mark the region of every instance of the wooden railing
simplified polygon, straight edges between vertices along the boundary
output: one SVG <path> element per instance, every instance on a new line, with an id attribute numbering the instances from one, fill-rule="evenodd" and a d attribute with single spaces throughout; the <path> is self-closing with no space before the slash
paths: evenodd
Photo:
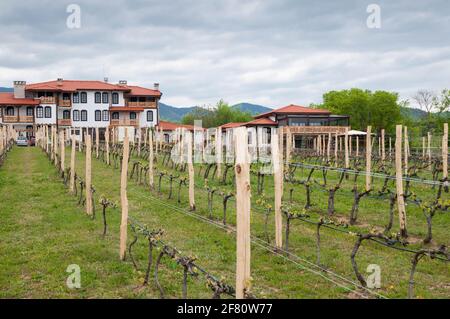
<path id="1" fill-rule="evenodd" d="M 5 115 L 3 118 L 3 122 L 6 123 L 33 123 L 34 121 L 34 117 L 32 116 L 22 116 L 12 115 L 14 116 L 9 115 Z"/>
<path id="2" fill-rule="evenodd" d="M 139 122 L 138 119 L 133 120 L 129 119 L 118 119 L 120 120 L 115 119 L 111 119 L 110 124 L 112 126 L 137 126 Z"/>
<path id="3" fill-rule="evenodd" d="M 59 106 L 62 107 L 71 107 L 71 100 L 59 100 Z"/>
<path id="4" fill-rule="evenodd" d="M 156 102 L 144 101 L 146 102 L 133 102 L 127 101 L 126 105 L 129 107 L 145 107 L 156 108 L 157 104 Z"/>
<path id="5" fill-rule="evenodd" d="M 61 126 L 71 126 L 72 122 L 71 123 L 71 119 L 58 119 L 58 125 Z"/>
<path id="6" fill-rule="evenodd" d="M 39 97 L 40 100 L 42 104 L 55 104 L 55 97 Z"/>

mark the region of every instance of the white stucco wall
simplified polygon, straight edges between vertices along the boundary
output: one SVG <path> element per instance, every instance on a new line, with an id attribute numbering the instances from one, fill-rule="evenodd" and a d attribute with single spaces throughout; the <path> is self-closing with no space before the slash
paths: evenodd
<path id="1" fill-rule="evenodd" d="M 144 109 L 144 111 L 140 113 L 140 127 L 144 127 L 142 128 L 149 127 L 153 127 L 157 125 L 158 112 L 157 109 Z M 153 112 L 153 121 L 149 122 L 147 120 L 147 112 Z"/>

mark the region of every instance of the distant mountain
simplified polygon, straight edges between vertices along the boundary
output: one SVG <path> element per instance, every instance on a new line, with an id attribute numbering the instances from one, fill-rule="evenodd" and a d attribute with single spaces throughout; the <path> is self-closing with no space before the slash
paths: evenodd
<path id="1" fill-rule="evenodd" d="M 242 110 L 240 111 L 248 112 L 253 115 L 255 115 L 271 111 L 274 109 L 265 106 L 248 103 L 243 102 L 232 106 L 232 108 L 236 108 Z"/>
<path id="2" fill-rule="evenodd" d="M 419 120 L 427 115 L 428 114 L 424 111 L 420 109 L 414 108 L 405 107 L 401 107 L 401 113 L 403 117 L 405 117 L 410 118 L 410 119 L 415 121 Z"/>
<path id="3" fill-rule="evenodd" d="M 160 118 L 163 120 L 175 122 L 181 122 L 182 117 L 196 108 L 196 106 L 188 107 L 176 107 L 168 105 L 163 103 L 159 103 L 160 113 Z"/>
<path id="4" fill-rule="evenodd" d="M 13 92 L 14 90 L 13 88 L 1 87 L 0 88 L 0 92 Z"/>
<path id="5" fill-rule="evenodd" d="M 163 120 L 175 122 L 181 122 L 183 116 L 193 111 L 198 106 L 184 107 L 176 107 L 162 103 L 159 103 L 160 109 L 160 118 Z M 238 103 L 240 104 L 233 105 L 232 108 L 239 109 L 244 112 L 248 112 L 253 115 L 260 114 L 272 110 L 271 108 L 259 105 L 247 103 Z"/>

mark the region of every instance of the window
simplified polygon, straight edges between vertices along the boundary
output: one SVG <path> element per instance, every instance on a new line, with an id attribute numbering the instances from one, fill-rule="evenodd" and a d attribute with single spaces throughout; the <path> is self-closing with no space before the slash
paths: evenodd
<path id="1" fill-rule="evenodd" d="M 119 112 L 113 112 L 112 115 L 112 119 L 115 120 L 119 120 Z"/>
<path id="2" fill-rule="evenodd" d="M 79 110 L 74 110 L 73 113 L 73 121 L 80 121 L 80 114 Z"/>
<path id="3" fill-rule="evenodd" d="M 147 111 L 147 122 L 153 122 L 153 111 Z"/>
<path id="4" fill-rule="evenodd" d="M 63 119 L 70 119 L 70 111 L 68 110 L 64 110 L 63 113 Z"/>
<path id="5" fill-rule="evenodd" d="M 26 115 L 29 116 L 33 116 L 34 114 L 33 107 L 27 107 L 26 111 Z"/>
<path id="6" fill-rule="evenodd" d="M 95 103 L 101 103 L 101 93 L 99 92 L 95 92 Z"/>
<path id="7" fill-rule="evenodd" d="M 139 97 L 139 102 L 146 102 L 146 98 L 144 97 Z"/>
<path id="8" fill-rule="evenodd" d="M 130 118 L 130 120 L 135 120 L 137 116 L 135 112 L 130 112 L 130 116 L 129 114 Z"/>
<path id="9" fill-rule="evenodd" d="M 109 103 L 109 94 L 107 92 L 103 92 L 102 95 L 102 103 L 105 104 Z"/>
<path id="10" fill-rule="evenodd" d="M 103 114 L 102 112 L 103 117 L 103 121 L 109 121 L 109 111 L 107 110 L 103 110 Z"/>
<path id="11" fill-rule="evenodd" d="M 14 116 L 14 114 L 15 112 L 13 107 L 7 107 L 6 111 L 6 115 L 9 116 Z"/>
<path id="12" fill-rule="evenodd" d="M 82 110 L 81 113 L 81 121 L 87 121 L 87 112 L 86 110 Z"/>
<path id="13" fill-rule="evenodd" d="M 82 92 L 80 93 L 81 103 L 87 103 L 87 94 L 86 92 Z"/>
<path id="14" fill-rule="evenodd" d="M 73 93 L 73 103 L 79 103 L 80 101 L 80 97 L 78 92 L 74 92 L 76 93 Z"/>
<path id="15" fill-rule="evenodd" d="M 43 108 L 42 106 L 38 106 L 36 109 L 36 117 L 39 118 L 43 118 Z"/>
<path id="16" fill-rule="evenodd" d="M 136 97 L 130 97 L 130 102 L 137 102 L 138 100 L 138 98 Z"/>
<path id="17" fill-rule="evenodd" d="M 48 106 L 44 108 L 44 112 L 45 118 L 50 118 L 52 117 L 51 112 L 51 107 Z"/>
<path id="18" fill-rule="evenodd" d="M 101 112 L 100 110 L 96 110 L 95 113 L 95 121 L 101 121 Z"/>
<path id="19" fill-rule="evenodd" d="M 63 93 L 62 97 L 64 101 L 69 100 L 70 102 L 70 94 L 68 93 Z"/>
<path id="20" fill-rule="evenodd" d="M 112 93 L 112 104 L 119 104 L 119 94 L 115 92 L 116 93 Z"/>

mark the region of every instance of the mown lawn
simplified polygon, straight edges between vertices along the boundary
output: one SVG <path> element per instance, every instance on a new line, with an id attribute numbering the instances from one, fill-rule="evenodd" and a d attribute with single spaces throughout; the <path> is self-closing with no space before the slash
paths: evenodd
<path id="1" fill-rule="evenodd" d="M 159 298 L 159 292 L 151 280 L 149 287 L 142 287 L 147 250 L 146 240 L 141 237 L 135 246 L 135 255 L 139 262 L 139 271 L 135 271 L 130 261 L 120 262 L 118 254 L 120 210 L 108 209 L 108 236 L 102 239 L 102 223 L 97 202 L 97 218 L 93 221 L 85 215 L 84 208 L 77 205 L 77 199 L 70 195 L 44 153 L 39 148 L 14 148 L 0 171 L 0 213 L 2 220 L 0 227 L 0 267 L 0 297 L 41 298 Z M 183 187 L 180 205 L 176 201 L 178 183 L 174 182 L 174 199 L 167 199 L 168 182 L 163 178 L 162 195 L 130 180 L 129 191 L 130 215 L 153 229 L 164 228 L 164 240 L 188 255 L 197 255 L 199 265 L 234 286 L 235 256 L 235 238 L 233 232 L 227 232 L 185 214 L 187 206 L 187 189 Z M 258 297 L 285 298 L 345 298 L 358 296 L 322 278 L 323 273 L 312 273 L 253 244 L 252 260 L 253 293 Z M 406 294 L 411 255 L 399 253 L 372 243 L 365 243 L 357 256 L 362 274 L 370 263 L 382 265 L 382 287 L 378 292 L 389 297 L 404 298 Z M 355 239 L 324 229 L 322 233 L 322 262 L 331 270 L 356 282 L 350 263 L 350 254 Z M 416 295 L 425 298 L 444 298 L 450 296 L 448 263 L 424 259 L 419 265 L 416 277 Z M 119 201 L 120 171 L 107 166 L 99 160 L 93 159 L 93 184 L 96 190 L 96 201 L 103 195 L 114 201 Z M 315 262 L 315 227 L 295 220 L 291 228 L 290 247 L 294 253 L 310 261 Z M 168 297 L 176 298 L 181 296 L 182 268 L 171 261 L 165 260 L 160 271 L 160 281 Z M 72 291 L 66 287 L 66 267 L 71 264 L 79 264 L 82 274 L 82 289 Z M 188 297 L 209 298 L 212 294 L 202 276 L 188 281 Z M 264 213 L 257 209 L 252 209 L 252 235 L 264 239 Z M 207 199 L 201 178 L 197 178 L 196 204 L 198 214 L 207 216 Z M 77 152 L 76 171 L 80 176 L 84 176 L 84 154 Z M 214 218 L 218 220 L 222 217 L 221 199 L 217 194 L 214 203 Z M 227 220 L 230 225 L 235 225 L 234 202 L 230 200 Z M 371 203 L 368 217 L 385 214 L 384 210 Z M 327 199 L 314 191 L 315 201 L 320 209 Z M 301 188 L 293 193 L 295 201 L 301 204 L 304 200 Z M 265 191 L 271 201 L 273 185 L 268 177 Z M 349 205 L 349 200 L 337 199 L 337 210 L 343 210 L 343 205 Z M 224 190 L 232 190 L 232 185 L 224 186 L 212 180 L 210 184 Z M 444 239 L 444 232 L 437 226 L 436 237 Z M 269 218 L 270 235 L 273 241 L 273 218 Z M 368 208 L 362 202 L 360 214 Z M 69 163 L 69 148 L 66 153 L 66 163 Z M 253 192 L 257 188 L 252 179 Z M 253 194 L 253 202 L 259 197 Z M 173 171 L 165 166 L 167 172 Z M 311 218 L 318 218 L 319 213 Z"/>

